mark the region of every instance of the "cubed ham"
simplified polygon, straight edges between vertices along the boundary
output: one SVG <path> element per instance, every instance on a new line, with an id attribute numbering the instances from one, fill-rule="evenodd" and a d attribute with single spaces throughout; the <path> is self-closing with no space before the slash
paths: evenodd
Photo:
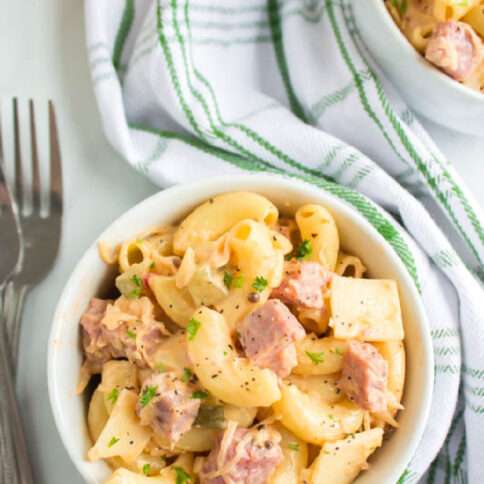
<path id="1" fill-rule="evenodd" d="M 157 346 L 167 334 L 164 324 L 155 320 L 153 316 L 153 306 L 148 298 L 141 298 L 135 301 L 129 301 L 124 298 L 120 298 L 115 302 L 93 298 L 90 303 L 88 308 L 81 318 L 80 323 L 83 333 L 83 344 L 86 361 L 84 367 L 90 374 L 100 373 L 103 363 L 111 359 L 126 358 L 142 368 L 149 367 L 152 362 L 150 358 L 154 355 Z"/>
<path id="2" fill-rule="evenodd" d="M 191 428 L 199 410 L 200 400 L 191 396 L 196 389 L 193 385 L 183 382 L 172 372 L 153 375 L 144 381 L 136 409 L 142 425 L 150 425 L 158 437 L 170 444 L 176 443 L 182 435 Z"/>
<path id="3" fill-rule="evenodd" d="M 112 350 L 106 341 L 104 335 L 103 327 L 101 323 L 106 311 L 107 306 L 113 301 L 92 298 L 86 311 L 81 317 L 80 322 L 82 329 L 82 337 L 84 352 L 86 359 L 85 366 L 90 373 L 100 373 L 104 363 L 113 357 Z"/>
<path id="4" fill-rule="evenodd" d="M 262 368 L 269 368 L 281 377 L 286 377 L 297 364 L 296 350 L 294 342 L 305 337 L 305 332 L 303 327 L 285 305 L 279 299 L 270 299 L 263 305 L 248 315 L 242 323 L 239 330 L 240 336 L 240 342 L 248 358 L 258 366 Z"/>
<path id="5" fill-rule="evenodd" d="M 261 425 L 251 430 L 230 426 L 218 437 L 212 450 L 206 460 L 200 474 L 200 484 L 265 484 L 274 470 L 284 458 L 280 445 L 281 437 L 279 433 L 270 426 Z"/>
<path id="6" fill-rule="evenodd" d="M 384 412 L 387 408 L 387 401 L 386 396 L 388 372 L 388 367 L 387 363 L 374 346 L 368 343 L 364 343 L 356 341 L 350 341 L 343 356 L 342 365 L 342 375 L 339 384 L 340 387 L 347 396 L 358 405 L 364 409 L 375 413 Z"/>
<path id="7" fill-rule="evenodd" d="M 323 291 L 329 283 L 331 279 L 331 273 L 323 268 L 319 263 L 313 262 L 301 262 L 294 260 L 285 263 L 283 280 L 279 287 L 273 289 L 271 297 L 279 299 L 288 304 L 309 308 L 320 309 L 324 307 Z"/>
<path id="8" fill-rule="evenodd" d="M 450 76 L 459 81 L 464 81 L 469 78 L 477 67 L 482 62 L 483 56 L 483 45 L 481 40 L 469 24 L 463 22 L 451 21 L 447 21 L 438 23 L 426 47 L 425 55 L 426 59 L 441 69 Z"/>

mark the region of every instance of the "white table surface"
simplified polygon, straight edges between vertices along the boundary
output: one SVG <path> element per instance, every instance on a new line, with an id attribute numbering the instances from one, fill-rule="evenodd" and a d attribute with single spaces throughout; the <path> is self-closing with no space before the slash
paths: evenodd
<path id="1" fill-rule="evenodd" d="M 80 0 L 0 0 L 2 15 L 0 19 L 0 56 L 2 67 L 0 77 L 0 96 L 35 97 L 41 99 L 53 98 L 56 104 L 64 165 L 65 201 L 64 232 L 59 259 L 49 277 L 30 294 L 24 316 L 24 331 L 22 336 L 18 388 L 28 432 L 28 438 L 35 468 L 36 484 L 79 484 L 83 482 L 68 458 L 56 430 L 48 401 L 46 374 L 46 355 L 48 334 L 56 301 L 69 274 L 85 249 L 106 226 L 128 208 L 155 192 L 157 188 L 134 171 L 111 149 L 103 135 L 91 86 L 85 50 L 83 4 Z M 484 140 L 455 134 L 437 126 L 425 123 L 431 134 L 454 164 L 480 202 L 484 206 L 483 166 L 484 162 Z"/>

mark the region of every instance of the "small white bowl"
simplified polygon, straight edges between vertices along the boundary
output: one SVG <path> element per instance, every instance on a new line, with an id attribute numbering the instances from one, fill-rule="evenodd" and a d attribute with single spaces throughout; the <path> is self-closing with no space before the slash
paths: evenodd
<path id="1" fill-rule="evenodd" d="M 418 53 L 399 29 L 386 8 L 383 0 L 352 0 L 355 21 L 366 46 L 387 77 L 397 89 L 410 107 L 423 116 L 439 124 L 460 132 L 477 136 L 484 136 L 484 95 L 465 86 L 450 78 L 428 62 Z"/>
<path id="2" fill-rule="evenodd" d="M 228 177 L 217 177 L 164 190 L 143 201 L 116 220 L 98 239 L 114 245 L 131 237 L 156 224 L 175 222 L 198 204 L 219 193 L 230 191 L 251 190 L 266 196 L 276 204 L 282 212 L 290 213 L 306 202 L 321 203 L 331 211 L 335 218 L 344 249 L 361 257 L 368 268 L 371 277 L 396 279 L 399 286 L 406 336 L 407 372 L 404 400 L 405 410 L 399 415 L 400 427 L 372 457 L 370 470 L 362 474 L 358 483 L 394 484 L 401 475 L 419 443 L 428 417 L 433 385 L 433 353 L 428 325 L 420 297 L 404 265 L 378 232 L 350 206 L 324 191 L 306 183 L 271 175 L 241 175 Z M 48 375 L 50 399 L 56 423 L 63 442 L 73 462 L 86 481 L 91 484 L 104 482 L 111 472 L 104 462 L 87 462 L 86 453 L 91 445 L 86 426 L 86 398 L 75 394 L 82 361 L 79 320 L 91 297 L 103 294 L 112 282 L 113 275 L 99 257 L 96 241 L 81 259 L 67 283 L 57 307 L 50 337 L 48 353 Z"/>

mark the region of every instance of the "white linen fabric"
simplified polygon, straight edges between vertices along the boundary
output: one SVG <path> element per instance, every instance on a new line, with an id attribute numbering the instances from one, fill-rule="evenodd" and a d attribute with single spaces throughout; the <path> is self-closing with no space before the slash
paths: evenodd
<path id="1" fill-rule="evenodd" d="M 302 179 L 334 194 L 354 207 L 382 234 L 404 262 L 421 293 L 429 316 L 435 355 L 435 382 L 431 416 L 418 450 L 399 482 L 484 482 L 484 299 L 481 283 L 483 279 L 484 239 L 481 213 L 449 161 L 445 159 L 412 114 L 367 55 L 354 22 L 350 1 L 344 0 L 86 0 L 87 45 L 93 83 L 105 132 L 112 145 L 131 165 L 162 187 L 204 177 L 248 171 L 267 171 Z"/>

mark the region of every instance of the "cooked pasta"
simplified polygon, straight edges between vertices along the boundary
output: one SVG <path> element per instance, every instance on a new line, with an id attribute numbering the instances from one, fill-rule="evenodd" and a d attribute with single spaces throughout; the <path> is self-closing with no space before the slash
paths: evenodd
<path id="1" fill-rule="evenodd" d="M 454 79 L 471 88 L 484 93 L 484 0 L 385 0 L 388 10 L 403 33 L 415 48 L 432 64 Z"/>
<path id="2" fill-rule="evenodd" d="M 86 458 L 105 461 L 114 471 L 105 484 L 138 483 L 161 483 L 292 484 L 351 483 L 367 466 L 368 457 L 377 449 L 388 426 L 397 426 L 405 380 L 405 355 L 403 324 L 396 281 L 366 279 L 366 267 L 359 257 L 341 251 L 336 221 L 326 208 L 316 204 L 305 205 L 280 220 L 278 209 L 267 199 L 251 192 L 221 194 L 196 208 L 178 225 L 152 229 L 112 249 L 100 243 L 100 255 L 107 264 L 119 263 L 119 273 L 113 284 L 120 293 L 113 299 L 93 298 L 81 319 L 84 358 L 79 389 L 90 391 L 87 425 L 92 442 Z"/>

